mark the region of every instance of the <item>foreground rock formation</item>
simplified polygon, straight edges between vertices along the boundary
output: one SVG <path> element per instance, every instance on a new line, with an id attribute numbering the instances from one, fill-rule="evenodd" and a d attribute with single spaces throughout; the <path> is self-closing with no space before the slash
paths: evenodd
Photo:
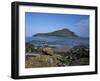
<path id="1" fill-rule="evenodd" d="M 63 58 L 59 55 L 54 54 L 54 52 L 51 48 L 47 47 L 41 47 L 40 46 L 39 51 L 41 51 L 41 54 L 35 54 L 27 55 L 26 58 L 26 68 L 40 67 L 49 67 L 60 66 L 61 64 L 60 60 Z"/>
<path id="2" fill-rule="evenodd" d="M 26 52 L 25 67 L 28 68 L 43 67 L 50 67 L 65 66 L 74 66 L 85 65 L 89 65 L 89 49 L 83 46 L 74 46 L 74 47 L 70 49 L 66 52 L 62 54 L 59 54 L 55 52 L 53 48 L 46 46 L 37 47 L 30 44 L 26 44 Z"/>

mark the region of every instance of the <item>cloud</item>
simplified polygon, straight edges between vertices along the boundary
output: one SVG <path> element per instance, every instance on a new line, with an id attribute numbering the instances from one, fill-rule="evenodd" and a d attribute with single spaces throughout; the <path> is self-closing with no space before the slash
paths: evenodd
<path id="1" fill-rule="evenodd" d="M 82 37 L 89 37 L 89 19 L 82 19 L 80 20 L 73 25 L 74 26 L 73 31 L 77 32 L 75 33 Z"/>
<path id="2" fill-rule="evenodd" d="M 87 19 L 83 19 L 85 20 L 80 20 L 79 22 L 75 24 L 75 26 L 82 27 L 89 27 L 89 20 Z"/>

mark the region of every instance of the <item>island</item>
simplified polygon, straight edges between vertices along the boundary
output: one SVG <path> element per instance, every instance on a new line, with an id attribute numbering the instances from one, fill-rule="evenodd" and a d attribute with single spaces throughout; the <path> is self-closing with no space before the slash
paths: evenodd
<path id="1" fill-rule="evenodd" d="M 64 37 L 77 37 L 79 36 L 75 34 L 75 33 L 68 29 L 64 28 L 65 29 L 57 30 L 52 32 L 46 33 L 38 33 L 32 36 L 51 36 Z"/>

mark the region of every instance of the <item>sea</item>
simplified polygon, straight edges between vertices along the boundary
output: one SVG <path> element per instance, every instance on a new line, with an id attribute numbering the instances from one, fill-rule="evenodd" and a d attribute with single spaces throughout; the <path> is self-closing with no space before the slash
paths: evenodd
<path id="1" fill-rule="evenodd" d="M 28 43 L 29 43 L 35 46 L 44 46 L 45 45 L 55 47 L 62 47 L 66 46 L 67 47 L 71 47 L 79 45 L 81 45 L 85 46 L 89 48 L 89 37 L 63 37 L 49 36 L 39 36 L 41 37 L 37 36 L 32 36 L 34 37 L 25 37 L 25 42 Z"/>

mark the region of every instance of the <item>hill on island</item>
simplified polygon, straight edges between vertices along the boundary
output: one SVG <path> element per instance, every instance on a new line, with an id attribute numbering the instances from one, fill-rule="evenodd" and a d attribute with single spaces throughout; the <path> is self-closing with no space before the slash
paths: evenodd
<path id="1" fill-rule="evenodd" d="M 68 29 L 64 28 L 65 29 L 57 30 L 52 32 L 46 33 L 38 33 L 32 36 L 53 36 L 66 37 L 78 37 L 78 35 L 77 35 L 73 32 Z"/>

